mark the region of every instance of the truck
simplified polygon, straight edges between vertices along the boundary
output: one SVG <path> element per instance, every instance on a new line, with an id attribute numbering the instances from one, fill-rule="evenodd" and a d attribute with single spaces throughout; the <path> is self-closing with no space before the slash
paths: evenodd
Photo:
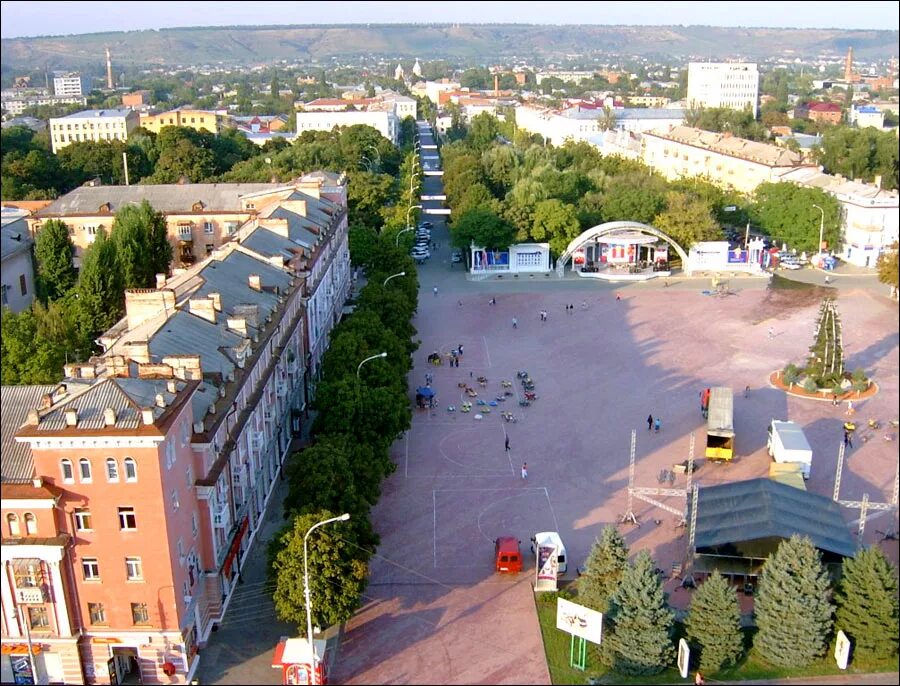
<path id="1" fill-rule="evenodd" d="M 731 389 L 726 387 L 714 387 L 710 389 L 707 416 L 707 439 L 705 456 L 714 461 L 729 461 L 733 458 L 735 433 L 733 423 L 733 393 Z"/>
<path id="2" fill-rule="evenodd" d="M 495 568 L 498 573 L 519 573 L 522 569 L 522 559 L 520 549 L 520 541 L 514 537 L 510 536 L 502 536 L 495 539 Z"/>
<path id="3" fill-rule="evenodd" d="M 813 452 L 801 427 L 794 422 L 773 419 L 768 428 L 767 451 L 776 463 L 797 463 L 801 465 L 803 478 L 809 480 L 811 467 Z"/>

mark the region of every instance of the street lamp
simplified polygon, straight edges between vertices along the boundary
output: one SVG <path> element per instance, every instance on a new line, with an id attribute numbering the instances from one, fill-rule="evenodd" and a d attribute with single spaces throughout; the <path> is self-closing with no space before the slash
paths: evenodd
<path id="1" fill-rule="evenodd" d="M 407 226 L 407 228 L 403 229 L 397 233 L 396 237 L 395 238 L 395 247 L 399 247 L 399 239 L 400 235 L 406 232 L 413 231 L 413 227 Z"/>
<path id="2" fill-rule="evenodd" d="M 421 209 L 424 207 L 423 206 L 419 204 L 420 205 L 411 205 L 408 209 L 406 219 L 406 224 L 408 228 L 412 228 L 410 226 L 410 212 L 414 209 Z"/>
<path id="3" fill-rule="evenodd" d="M 310 647 L 312 668 L 311 683 L 316 685 L 317 681 L 317 661 L 318 657 L 315 651 L 313 640 L 311 601 L 308 568 L 307 540 L 311 532 L 319 527 L 329 523 L 340 521 L 347 521 L 350 517 L 349 513 L 345 513 L 339 516 L 327 519 L 314 524 L 307 532 L 304 537 L 304 576 L 305 598 L 307 621 L 307 639 Z"/>
<path id="4" fill-rule="evenodd" d="M 383 283 L 383 287 L 385 287 L 388 282 L 389 281 L 394 278 L 397 277 L 405 276 L 407 272 L 403 271 L 402 272 L 395 274 L 392 275 L 386 278 Z"/>
<path id="5" fill-rule="evenodd" d="M 367 171 L 371 173 L 372 167 L 374 164 L 371 159 L 370 159 L 365 155 L 360 155 L 360 160 L 361 164 L 365 160 L 365 166 Z"/>
<path id="6" fill-rule="evenodd" d="M 817 248 L 817 254 L 822 253 L 822 248 L 824 229 L 824 211 L 819 205 L 813 204 L 812 206 L 820 211 L 821 215 L 820 221 L 820 225 L 819 242 Z"/>
<path id="7" fill-rule="evenodd" d="M 378 167 L 380 168 L 381 164 L 381 156 L 379 151 L 374 144 L 369 144 L 366 149 L 367 150 L 372 149 L 375 153 Z"/>
<path id="8" fill-rule="evenodd" d="M 383 358 L 387 358 L 387 352 L 383 352 L 369 357 L 360 362 L 357 369 L 357 376 L 359 379 L 360 370 L 363 365 L 367 362 L 374 359 Z"/>

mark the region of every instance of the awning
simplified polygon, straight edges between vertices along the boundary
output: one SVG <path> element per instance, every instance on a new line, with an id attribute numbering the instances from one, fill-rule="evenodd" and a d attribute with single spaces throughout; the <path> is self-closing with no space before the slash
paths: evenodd
<path id="1" fill-rule="evenodd" d="M 416 393 L 426 398 L 432 398 L 435 394 L 433 389 L 429 387 L 425 386 L 426 387 L 419 387 L 416 389 Z"/>
<path id="2" fill-rule="evenodd" d="M 0 654 L 7 655 L 25 655 L 29 654 L 28 644 L 3 644 L 0 647 Z M 33 654 L 36 655 L 40 654 L 42 649 L 41 645 L 37 644 L 33 644 Z"/>

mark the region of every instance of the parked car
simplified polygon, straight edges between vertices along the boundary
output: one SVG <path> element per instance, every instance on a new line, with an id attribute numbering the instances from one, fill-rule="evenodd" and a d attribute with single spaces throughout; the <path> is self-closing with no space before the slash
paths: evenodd
<path id="1" fill-rule="evenodd" d="M 420 227 L 423 227 L 427 229 L 431 229 L 433 228 L 433 224 L 429 221 L 425 221 L 420 224 Z"/>
<path id="2" fill-rule="evenodd" d="M 451 255 L 451 263 L 461 263 L 463 260 L 462 252 L 459 250 L 454 250 Z"/>
<path id="3" fill-rule="evenodd" d="M 409 255 L 415 259 L 427 259 L 431 257 L 430 253 L 427 248 L 423 247 L 414 247 Z"/>

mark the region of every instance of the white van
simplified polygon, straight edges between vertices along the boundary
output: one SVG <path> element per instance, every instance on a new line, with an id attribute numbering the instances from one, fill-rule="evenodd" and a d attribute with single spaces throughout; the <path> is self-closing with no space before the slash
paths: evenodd
<path id="1" fill-rule="evenodd" d="M 541 532 L 535 534 L 531 539 L 531 549 L 532 553 L 537 554 L 538 549 L 544 547 L 552 547 L 556 549 L 557 553 L 558 574 L 564 574 L 567 570 L 567 559 L 565 547 L 558 533 L 556 532 Z"/>

